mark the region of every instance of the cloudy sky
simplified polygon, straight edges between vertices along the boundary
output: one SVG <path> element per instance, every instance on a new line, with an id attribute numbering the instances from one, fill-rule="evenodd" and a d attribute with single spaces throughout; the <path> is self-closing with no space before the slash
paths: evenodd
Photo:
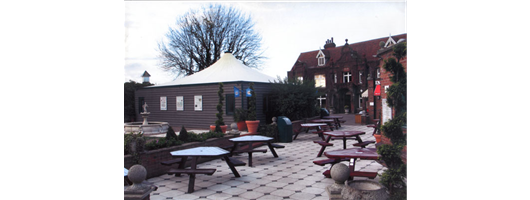
<path id="1" fill-rule="evenodd" d="M 267 58 L 260 70 L 264 73 L 273 77 L 285 77 L 301 52 L 313 51 L 323 47 L 326 40 L 333 37 L 337 46 L 342 46 L 347 38 L 349 44 L 397 34 L 407 33 L 407 6 L 405 1 L 389 1 L 387 2 L 221 2 L 224 4 L 234 6 L 244 13 L 250 14 L 255 23 L 255 28 L 262 36 L 262 47 Z M 177 18 L 191 9 L 199 9 L 210 2 L 198 2 L 158 1 L 153 2 L 143 1 L 126 1 L 125 6 L 125 58 L 124 81 L 134 80 L 140 82 L 142 73 L 146 70 L 151 74 L 151 82 L 157 84 L 168 82 L 176 78 L 176 75 L 162 71 L 159 67 L 160 58 L 158 56 L 157 43 L 164 40 L 169 27 L 173 27 Z"/>

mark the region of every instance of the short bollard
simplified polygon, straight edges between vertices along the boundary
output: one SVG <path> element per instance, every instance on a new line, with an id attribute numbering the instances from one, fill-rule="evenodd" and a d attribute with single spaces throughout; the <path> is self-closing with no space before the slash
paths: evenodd
<path id="1" fill-rule="evenodd" d="M 341 192 L 345 186 L 344 184 L 345 182 L 349 177 L 349 172 L 350 170 L 348 166 L 342 163 L 338 163 L 334 165 L 333 166 L 330 171 L 331 178 L 336 182 L 326 187 L 326 190 L 328 194 L 330 200 L 342 200 Z"/>
<path id="2" fill-rule="evenodd" d="M 141 165 L 133 165 L 129 170 L 127 175 L 129 179 L 133 184 L 132 185 L 125 188 L 124 195 L 124 199 L 127 200 L 149 200 L 150 198 L 150 193 L 157 190 L 157 187 L 148 183 L 144 181 L 146 177 L 147 173 L 146 168 Z"/>

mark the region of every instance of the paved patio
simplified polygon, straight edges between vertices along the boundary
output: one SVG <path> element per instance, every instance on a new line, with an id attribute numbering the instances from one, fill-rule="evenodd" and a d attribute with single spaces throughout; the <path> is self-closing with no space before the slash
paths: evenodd
<path id="1" fill-rule="evenodd" d="M 171 175 L 164 175 L 147 180 L 158 186 L 158 190 L 151 193 L 150 200 L 173 199 L 228 199 L 232 200 L 241 199 L 301 199 L 305 200 L 312 199 L 329 199 L 325 188 L 334 182 L 331 178 L 327 178 L 321 174 L 328 169 L 331 165 L 321 166 L 313 164 L 314 160 L 327 159 L 324 155 L 318 158 L 316 157 L 320 148 L 318 144 L 313 143 L 313 140 L 321 140 L 316 134 L 302 132 L 293 143 L 278 143 L 286 147 L 277 150 L 278 158 L 273 157 L 270 152 L 253 154 L 253 167 L 245 166 L 236 167 L 241 177 L 235 178 L 224 161 L 218 159 L 200 164 L 198 168 L 214 168 L 218 170 L 212 175 L 196 175 L 195 192 L 188 194 L 187 190 L 189 177 L 185 174 L 178 177 Z M 356 130 L 367 132 L 360 137 L 364 140 L 374 140 L 372 135 L 373 129 L 353 123 L 353 115 L 345 115 L 346 124 L 338 130 Z M 361 160 L 356 163 L 356 170 L 372 171 L 381 174 L 386 168 L 375 161 L 369 160 Z M 342 140 L 332 140 L 333 146 L 326 147 L 326 151 L 342 149 Z M 247 153 L 234 156 L 243 162 L 249 162 Z M 347 140 L 347 148 L 353 148 L 354 140 Z M 370 144 L 368 148 L 373 148 L 375 144 Z M 380 175 L 373 180 L 379 181 Z M 355 178 L 355 180 L 361 180 L 367 178 Z M 264 146 L 259 148 L 268 149 Z"/>

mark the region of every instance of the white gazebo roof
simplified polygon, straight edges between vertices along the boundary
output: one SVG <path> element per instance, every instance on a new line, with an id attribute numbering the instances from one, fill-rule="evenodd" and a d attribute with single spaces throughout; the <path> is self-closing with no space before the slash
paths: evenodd
<path id="1" fill-rule="evenodd" d="M 234 57 L 230 52 L 226 52 L 220 59 L 213 64 L 207 68 L 201 71 L 186 77 L 170 82 L 150 87 L 174 86 L 183 85 L 206 84 L 210 83 L 229 82 L 258 82 L 265 83 L 274 82 L 275 78 L 264 74 L 254 69 L 250 68 L 245 65 L 239 60 Z"/>

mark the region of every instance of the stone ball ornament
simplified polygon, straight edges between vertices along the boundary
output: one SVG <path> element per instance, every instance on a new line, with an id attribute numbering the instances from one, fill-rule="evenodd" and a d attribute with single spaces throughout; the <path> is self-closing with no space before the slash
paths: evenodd
<path id="1" fill-rule="evenodd" d="M 129 170 L 128 175 L 128 179 L 135 184 L 141 184 L 146 178 L 147 172 L 145 167 L 141 165 L 133 165 Z"/>
<path id="2" fill-rule="evenodd" d="M 330 174 L 335 183 L 340 184 L 344 184 L 345 182 L 349 177 L 349 172 L 350 170 L 348 166 L 342 163 L 338 163 L 334 165 L 333 166 L 330 171 Z"/>

